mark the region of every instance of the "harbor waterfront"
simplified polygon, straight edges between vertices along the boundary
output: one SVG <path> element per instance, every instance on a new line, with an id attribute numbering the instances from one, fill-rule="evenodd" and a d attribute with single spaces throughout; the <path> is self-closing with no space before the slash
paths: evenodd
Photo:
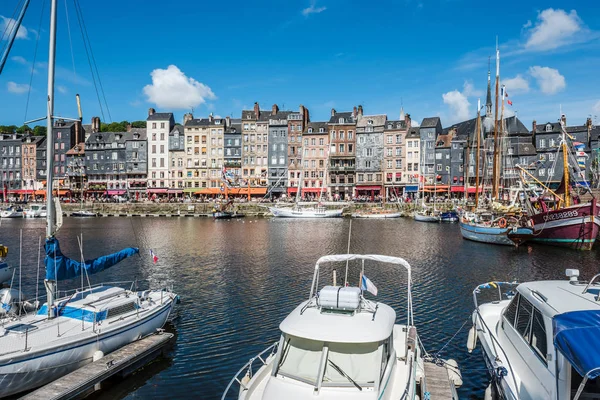
<path id="1" fill-rule="evenodd" d="M 117 267 L 92 276 L 92 283 L 101 281 L 146 280 L 160 286 L 173 284 L 182 301 L 166 328 L 178 338 L 168 357 L 151 364 L 130 378 L 107 383 L 93 398 L 187 398 L 218 399 L 231 378 L 244 363 L 277 340 L 279 323 L 302 301 L 306 300 L 316 260 L 322 255 L 347 252 L 350 219 L 296 221 L 283 219 L 248 217 L 244 219 L 217 221 L 205 218 L 66 218 L 58 237 L 66 254 L 78 254 L 76 235 L 83 235 L 85 258 L 92 258 L 125 246 L 140 246 L 140 257 L 132 257 Z M 582 279 L 589 279 L 598 272 L 598 251 L 581 252 L 534 244 L 517 247 L 490 246 L 461 239 L 457 224 L 422 224 L 407 218 L 386 220 L 352 220 L 351 253 L 382 254 L 405 258 L 413 268 L 413 296 L 416 325 L 426 350 L 433 354 L 440 350 L 440 357 L 457 359 L 465 382 L 458 392 L 461 398 L 482 398 L 488 382 L 480 346 L 470 355 L 465 348 L 472 310 L 472 290 L 477 284 L 493 280 L 524 281 L 547 279 L 564 279 L 564 268 L 579 268 Z M 38 238 L 44 235 L 44 219 L 4 219 L 0 231 L 0 241 L 11 249 L 6 260 L 12 265 L 19 265 L 19 231 L 23 229 L 23 291 L 30 296 L 35 295 Z M 385 303 L 397 310 L 397 322 L 404 321 L 406 278 L 395 270 L 378 268 L 369 273 L 369 278 L 379 289 L 378 297 L 367 297 Z M 59 283 L 59 290 L 78 287 L 77 279 Z M 359 268 L 350 269 L 349 280 L 352 285 L 358 284 Z M 331 279 L 331 268 L 322 270 L 323 279 Z M 159 259 L 155 265 L 149 255 L 150 248 Z M 461 331 L 448 343 L 461 326 Z"/>

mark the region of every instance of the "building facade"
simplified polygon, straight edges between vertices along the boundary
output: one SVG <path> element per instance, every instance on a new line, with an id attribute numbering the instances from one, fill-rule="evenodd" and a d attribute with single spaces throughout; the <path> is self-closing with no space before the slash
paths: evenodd
<path id="1" fill-rule="evenodd" d="M 150 108 L 146 122 L 146 129 L 148 141 L 148 158 L 149 162 L 148 169 L 148 190 L 153 193 L 166 193 L 169 186 L 169 165 L 168 160 L 169 135 L 175 124 L 174 118 L 172 113 L 156 113 L 155 109 Z"/>
<path id="2" fill-rule="evenodd" d="M 383 160 L 384 176 L 384 186 L 386 198 L 396 198 L 401 197 L 404 191 L 405 182 L 403 178 L 403 174 L 405 169 L 405 145 L 407 132 L 410 127 L 410 116 L 401 111 L 400 116 L 402 118 L 396 121 L 388 120 L 384 130 L 384 140 L 383 144 L 384 148 Z"/>
<path id="3" fill-rule="evenodd" d="M 356 162 L 356 120 L 358 116 L 358 110 L 355 106 L 352 112 L 338 112 L 334 109 L 331 110 L 331 116 L 328 125 L 330 147 L 329 154 L 329 190 L 332 198 L 345 200 L 351 199 L 354 193 L 355 184 Z"/>
<path id="4" fill-rule="evenodd" d="M 242 110 L 242 178 L 252 187 L 266 187 L 268 182 L 267 174 L 268 174 L 268 131 L 270 113 L 261 111 L 258 103 L 255 103 L 253 110 Z"/>
<path id="5" fill-rule="evenodd" d="M 127 191 L 126 150 L 126 132 L 98 132 L 90 135 L 85 144 L 85 169 L 87 173 L 89 192 L 95 195 L 125 195 Z"/>
<path id="6" fill-rule="evenodd" d="M 269 116 L 268 135 L 268 184 L 269 192 L 272 197 L 279 197 L 286 192 L 288 185 L 288 125 L 288 117 L 291 111 L 280 111 L 277 105 L 273 105 L 271 115 Z"/>
<path id="7" fill-rule="evenodd" d="M 383 185 L 383 143 L 384 131 L 387 121 L 387 115 L 363 115 L 362 106 L 358 106 L 358 118 L 356 128 L 357 151 L 356 162 L 356 196 L 374 200 L 380 196 L 384 196 Z"/>
<path id="8" fill-rule="evenodd" d="M 125 152 L 126 174 L 127 185 L 130 196 L 137 198 L 146 194 L 147 188 L 148 160 L 147 136 L 146 129 L 140 128 L 134 128 L 125 135 Z"/>
<path id="9" fill-rule="evenodd" d="M 431 118 L 424 118 L 421 123 L 419 129 L 420 134 L 421 172 L 425 184 L 429 185 L 433 185 L 434 181 L 435 167 L 435 147 L 437 136 L 442 133 L 442 127 L 440 117 L 433 117 Z"/>
<path id="10" fill-rule="evenodd" d="M 304 199 L 317 200 L 323 198 L 328 198 L 329 191 L 326 178 L 328 166 L 329 141 L 328 122 L 309 122 L 303 135 L 303 172 L 301 194 Z"/>
<path id="11" fill-rule="evenodd" d="M 36 190 L 41 189 L 41 183 L 38 182 L 37 177 L 37 153 L 39 145 L 44 142 L 44 137 L 28 135 L 23 139 L 22 146 L 22 181 L 22 190 L 26 191 L 28 194 L 32 194 Z"/>
<path id="12" fill-rule="evenodd" d="M 180 124 L 175 124 L 175 125 L 169 134 L 169 185 L 168 193 L 177 194 L 182 194 L 185 186 L 185 176 L 186 172 L 185 167 L 185 133 L 184 126 Z"/>
<path id="13" fill-rule="evenodd" d="M 242 173 L 241 169 L 242 163 L 242 127 L 241 120 L 231 120 L 231 124 L 226 129 L 224 135 L 224 168 L 239 180 L 241 180 Z"/>
<path id="14" fill-rule="evenodd" d="M 22 187 L 22 169 L 21 165 L 22 157 L 22 146 L 23 138 L 15 133 L 16 134 L 0 134 L 0 147 L 1 169 L 0 180 L 1 190 L 7 189 L 8 194 L 18 194 Z"/>
<path id="15" fill-rule="evenodd" d="M 302 136 L 306 126 L 310 120 L 309 115 L 309 111 L 302 105 L 299 106 L 299 112 L 293 112 L 288 115 L 288 143 L 287 160 L 288 158 L 287 179 L 288 195 L 293 196 L 296 192 L 299 185 L 300 175 L 302 172 Z"/>

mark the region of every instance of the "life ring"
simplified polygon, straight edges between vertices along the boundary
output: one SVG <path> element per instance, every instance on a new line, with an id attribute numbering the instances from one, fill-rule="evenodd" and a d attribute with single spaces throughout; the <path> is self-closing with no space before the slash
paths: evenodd
<path id="1" fill-rule="evenodd" d="M 507 225 L 507 220 L 504 218 L 500 218 L 498 221 L 498 226 L 501 228 L 505 228 Z"/>

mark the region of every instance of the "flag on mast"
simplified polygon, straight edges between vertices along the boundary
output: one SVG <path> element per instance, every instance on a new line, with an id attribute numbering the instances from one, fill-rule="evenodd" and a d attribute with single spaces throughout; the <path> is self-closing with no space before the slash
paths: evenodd
<path id="1" fill-rule="evenodd" d="M 371 293 L 376 296 L 377 296 L 378 291 L 376 286 L 363 274 L 362 276 L 361 283 L 361 290 L 365 291 L 365 290 Z"/>

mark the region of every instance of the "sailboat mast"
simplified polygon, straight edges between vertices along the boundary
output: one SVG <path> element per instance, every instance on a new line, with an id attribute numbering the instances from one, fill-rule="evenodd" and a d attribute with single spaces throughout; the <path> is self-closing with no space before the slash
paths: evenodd
<path id="1" fill-rule="evenodd" d="M 478 107 L 476 123 L 476 136 L 477 134 L 476 143 L 476 177 L 475 184 L 476 182 L 475 199 L 475 206 L 477 209 L 479 202 L 479 181 L 480 147 L 480 112 L 481 108 L 478 99 Z"/>
<path id="2" fill-rule="evenodd" d="M 500 122 L 500 126 L 499 137 L 498 139 L 500 143 L 498 151 L 499 155 L 498 156 L 498 191 L 500 190 L 500 186 L 501 176 L 504 186 L 506 178 L 503 172 L 504 168 L 503 164 L 504 160 L 505 133 L 504 113 L 505 105 L 505 87 L 503 84 L 500 89 L 501 105 Z"/>
<path id="3" fill-rule="evenodd" d="M 301 162 L 301 170 L 300 177 L 298 183 L 298 189 L 296 195 L 296 206 L 299 202 L 301 197 L 301 193 L 303 181 L 304 169 L 304 162 L 305 148 L 308 147 L 304 145 L 304 138 L 301 138 L 301 142 L 302 146 L 300 149 L 301 153 L 302 151 Z"/>
<path id="4" fill-rule="evenodd" d="M 48 66 L 47 121 L 47 129 L 46 140 L 47 144 L 46 157 L 47 172 L 46 181 L 46 191 L 47 225 L 46 234 L 47 238 L 52 238 L 54 235 L 55 217 L 56 218 L 53 202 L 52 188 L 53 184 L 54 158 L 53 116 L 54 110 L 54 90 L 55 68 L 56 43 L 57 11 L 57 0 L 51 0 L 50 17 L 49 53 Z M 53 318 L 53 306 L 56 288 L 56 281 L 50 280 L 45 280 L 45 285 L 47 293 L 48 314 L 48 318 Z"/>
<path id="5" fill-rule="evenodd" d="M 499 174 L 499 170 L 498 135 L 498 107 L 499 87 L 500 55 L 499 50 L 497 45 L 496 50 L 496 71 L 495 94 L 495 104 L 494 127 L 494 142 L 493 165 L 493 170 L 492 193 L 492 198 L 498 199 Z"/>
<path id="6" fill-rule="evenodd" d="M 564 196 L 565 202 L 565 207 L 569 207 L 571 204 L 569 189 L 570 181 L 569 183 L 570 178 L 568 164 L 568 150 L 566 142 L 566 130 L 561 119 L 562 141 L 563 163 L 563 170 L 565 186 L 565 192 Z"/>

